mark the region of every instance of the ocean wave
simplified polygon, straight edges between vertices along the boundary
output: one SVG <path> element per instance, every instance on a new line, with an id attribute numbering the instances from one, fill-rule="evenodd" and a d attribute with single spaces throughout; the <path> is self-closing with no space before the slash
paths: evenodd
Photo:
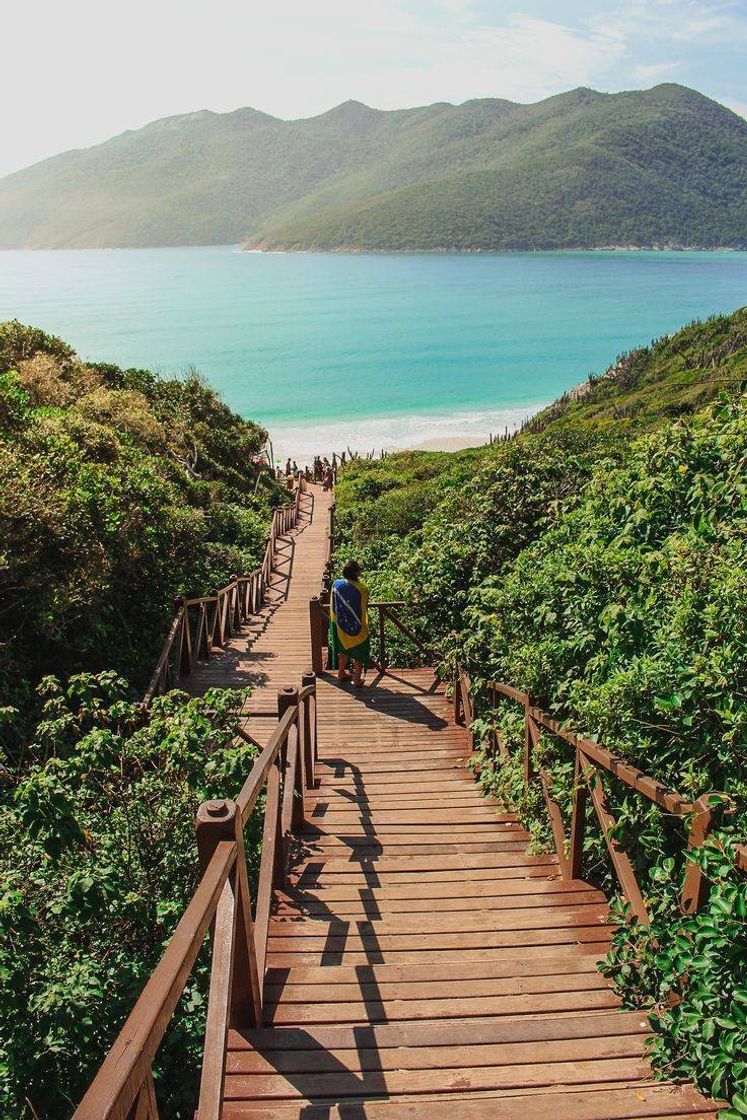
<path id="1" fill-rule="evenodd" d="M 542 405 L 521 408 L 499 409 L 437 415 L 410 415 L 353 419 L 342 421 L 315 421 L 304 424 L 268 424 L 276 462 L 290 457 L 302 465 L 311 461 L 315 454 L 327 455 L 349 449 L 361 455 L 406 449 L 452 450 L 458 447 L 479 446 L 488 442 L 490 437 L 517 430 L 525 420 L 537 412 Z"/>

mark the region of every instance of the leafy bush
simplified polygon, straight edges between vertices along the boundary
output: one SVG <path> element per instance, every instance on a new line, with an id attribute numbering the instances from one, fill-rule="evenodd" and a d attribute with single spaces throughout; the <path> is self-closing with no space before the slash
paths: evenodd
<path id="1" fill-rule="evenodd" d="M 267 434 L 231 412 L 196 375 L 168 382 L 147 371 L 83 364 L 65 342 L 15 322 L 0 325 L 0 737 L 3 785 L 0 794 L 0 1114 L 54 1120 L 68 1115 L 79 1099 L 158 959 L 195 885 L 194 812 L 202 799 L 236 793 L 250 768 L 254 749 L 232 741 L 244 694 L 212 691 L 199 701 L 174 692 L 155 701 L 147 724 L 133 699 L 149 676 L 178 595 L 208 593 L 259 561 L 272 509 L 286 497 L 255 461 Z M 157 1064 L 166 1116 L 188 1116 L 193 1110 L 204 1014 L 206 964 L 200 960 Z M 250 866 L 257 862 L 260 836 L 246 836 Z"/>
<path id="2" fill-rule="evenodd" d="M 19 710 L 25 711 L 33 695 L 28 686 L 47 674 L 112 668 L 128 676 L 134 687 L 141 688 L 149 675 L 179 594 L 209 593 L 235 573 L 253 569 L 261 556 L 272 507 L 284 499 L 281 490 L 254 462 L 267 434 L 259 427 L 234 415 L 196 375 L 169 382 L 147 372 L 81 364 L 69 345 L 16 322 L 0 325 L 0 560 L 0 687 Z"/>
<path id="3" fill-rule="evenodd" d="M 43 712 L 0 812 L 0 1113 L 6 1116 L 60 1118 L 71 1114 L 153 969 L 197 882 L 193 825 L 196 808 L 203 799 L 234 795 L 251 767 L 255 749 L 234 738 L 244 693 L 212 690 L 199 700 L 174 692 L 155 700 L 150 720 L 144 725 L 139 706 L 128 701 L 128 683 L 112 672 L 73 676 L 65 686 L 51 676 L 42 683 Z M 193 1111 L 204 1021 L 207 964 L 201 957 L 158 1059 L 157 1084 L 163 1088 L 163 1116 L 189 1116 Z M 260 836 L 250 825 L 245 838 L 251 873 L 256 871 Z"/>

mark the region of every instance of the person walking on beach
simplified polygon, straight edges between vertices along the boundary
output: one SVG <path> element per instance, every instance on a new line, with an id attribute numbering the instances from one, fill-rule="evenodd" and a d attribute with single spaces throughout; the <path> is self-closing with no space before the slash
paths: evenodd
<path id="1" fill-rule="evenodd" d="M 353 668 L 352 679 L 355 688 L 363 687 L 365 674 L 370 662 L 370 637 L 368 619 L 368 590 L 360 580 L 361 566 L 353 559 L 344 566 L 342 578 L 333 583 L 330 601 L 330 622 L 328 646 L 330 668 L 337 670 L 338 680 L 342 682 L 352 680 L 348 666 L 352 661 Z"/>

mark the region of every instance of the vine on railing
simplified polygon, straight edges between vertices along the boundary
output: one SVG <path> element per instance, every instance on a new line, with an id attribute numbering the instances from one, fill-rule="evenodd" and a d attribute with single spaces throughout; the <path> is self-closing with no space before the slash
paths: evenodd
<path id="1" fill-rule="evenodd" d="M 180 681 L 191 673 L 198 661 L 209 659 L 213 650 L 223 648 L 226 643 L 247 620 L 262 609 L 275 564 L 277 540 L 299 524 L 300 500 L 306 485 L 301 477 L 293 501 L 274 510 L 270 532 L 267 539 L 262 563 L 252 573 L 232 576 L 228 584 L 211 595 L 176 600 L 176 612 L 143 700 L 144 707 L 149 708 L 154 697 L 176 687 Z"/>
<path id="2" fill-rule="evenodd" d="M 151 1065 L 210 929 L 212 948 L 207 1017 L 198 1112 L 200 1120 L 219 1120 L 228 1029 L 262 1027 L 264 997 L 263 986 L 273 888 L 286 885 L 290 853 L 290 834 L 305 820 L 305 792 L 313 787 L 317 748 L 316 679 L 311 671 L 303 676 L 301 689 L 285 688 L 278 695 L 278 724 L 235 799 L 205 802 L 195 818 L 200 869 L 200 881 L 156 968 L 78 1108 L 72 1120 L 159 1120 Z M 261 859 L 255 903 L 252 908 L 243 837 L 244 831 L 263 790 L 265 794 Z"/>
<path id="3" fill-rule="evenodd" d="M 527 787 L 535 780 L 540 784 L 549 818 L 561 874 L 564 879 L 582 879 L 587 800 L 591 801 L 623 896 L 633 916 L 641 923 L 649 924 L 647 908 L 630 859 L 618 839 L 615 819 L 609 809 L 603 774 L 607 773 L 668 814 L 683 821 L 687 832 L 687 847 L 691 853 L 705 844 L 711 830 L 715 806 L 729 800 L 721 793 L 708 793 L 691 802 L 609 751 L 598 743 L 566 729 L 546 712 L 537 707 L 529 694 L 502 683 L 489 683 L 486 687 L 491 708 L 495 707 L 497 697 L 509 698 L 524 708 L 524 782 Z M 542 732 L 551 734 L 574 749 L 575 764 L 570 833 L 567 838 L 560 807 L 553 796 L 551 777 L 544 768 L 536 765 L 537 750 Z M 688 859 L 680 902 L 683 913 L 692 914 L 706 902 L 708 883 L 700 865 L 695 859 Z M 458 665 L 454 686 L 454 719 L 470 728 L 475 719 L 474 695 L 469 675 Z M 508 750 L 498 732 L 491 730 L 492 747 L 505 758 Z M 747 873 L 747 847 L 739 846 L 735 863 Z"/>

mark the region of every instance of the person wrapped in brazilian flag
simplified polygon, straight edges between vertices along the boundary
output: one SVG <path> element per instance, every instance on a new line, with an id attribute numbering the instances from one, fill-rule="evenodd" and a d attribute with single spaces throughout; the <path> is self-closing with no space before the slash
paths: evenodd
<path id="1" fill-rule="evenodd" d="M 330 601 L 330 622 L 328 647 L 330 668 L 337 670 L 338 680 L 345 681 L 352 679 L 347 666 L 352 662 L 353 668 L 352 680 L 355 687 L 363 687 L 365 671 L 370 664 L 370 639 L 368 619 L 368 589 L 360 582 L 361 568 L 357 562 L 349 561 L 343 569 L 343 578 L 335 580 L 332 587 Z"/>

